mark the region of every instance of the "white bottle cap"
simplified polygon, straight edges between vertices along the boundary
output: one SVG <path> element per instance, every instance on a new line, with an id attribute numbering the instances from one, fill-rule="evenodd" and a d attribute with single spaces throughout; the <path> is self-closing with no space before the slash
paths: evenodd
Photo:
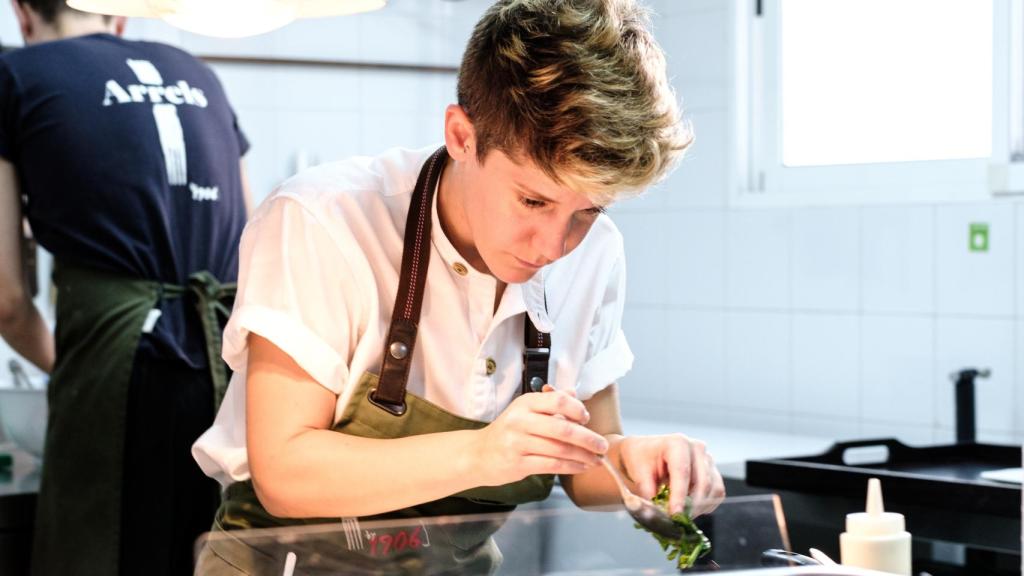
<path id="1" fill-rule="evenodd" d="M 868 485 L 866 511 L 862 513 L 851 513 L 846 516 L 846 532 L 860 536 L 878 536 L 899 534 L 905 531 L 905 520 L 902 514 L 889 512 L 885 512 L 880 482 L 878 478 L 870 478 Z"/>

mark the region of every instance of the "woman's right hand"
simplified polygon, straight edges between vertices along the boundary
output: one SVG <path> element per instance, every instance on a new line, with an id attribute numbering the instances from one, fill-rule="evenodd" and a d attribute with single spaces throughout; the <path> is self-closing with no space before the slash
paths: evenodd
<path id="1" fill-rule="evenodd" d="M 493 486 L 514 482 L 533 474 L 578 474 L 600 464 L 600 458 L 608 449 L 608 442 L 604 437 L 584 427 L 590 416 L 582 402 L 576 398 L 574 392 L 558 391 L 546 387 L 545 392 L 524 394 L 513 401 L 494 422 L 478 431 L 474 466 L 480 475 L 482 485 Z"/>

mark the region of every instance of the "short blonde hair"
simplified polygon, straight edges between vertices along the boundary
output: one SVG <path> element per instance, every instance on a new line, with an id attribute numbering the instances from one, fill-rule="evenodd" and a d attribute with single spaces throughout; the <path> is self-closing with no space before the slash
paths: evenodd
<path id="1" fill-rule="evenodd" d="M 478 158 L 482 161 L 495 148 L 515 158 L 527 157 L 556 182 L 562 183 L 603 205 L 638 192 L 662 178 L 693 140 L 692 133 L 682 121 L 674 92 L 668 82 L 664 54 L 651 35 L 648 11 L 631 0 L 499 0 L 485 13 L 473 31 L 462 60 L 458 81 L 458 101 L 475 126 Z"/>

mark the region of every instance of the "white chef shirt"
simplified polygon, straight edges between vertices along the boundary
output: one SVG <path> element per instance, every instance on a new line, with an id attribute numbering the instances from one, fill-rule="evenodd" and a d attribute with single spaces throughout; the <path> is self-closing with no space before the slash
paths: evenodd
<path id="1" fill-rule="evenodd" d="M 414 150 L 394 149 L 374 158 L 361 157 L 311 168 L 285 182 L 256 211 L 241 237 L 238 289 L 233 311 L 224 333 L 223 357 L 234 372 L 214 424 L 193 445 L 193 455 L 205 473 L 225 485 L 249 478 L 245 437 L 245 386 L 249 332 L 261 335 L 291 357 L 311 378 L 337 395 L 336 423 L 364 372 L 378 374 L 399 280 L 406 217 L 421 165 L 437 147 Z M 455 414 L 479 421 L 493 421 L 520 391 L 526 311 L 541 331 L 551 331 L 552 348 L 548 382 L 560 389 L 573 389 L 584 401 L 628 373 L 634 359 L 621 329 L 625 281 L 622 237 L 608 216 L 599 216 L 582 243 L 572 253 L 545 267 L 526 283 L 508 285 L 495 312 L 496 279 L 472 268 L 455 249 L 439 224 L 435 193 L 430 262 L 407 390 Z"/>

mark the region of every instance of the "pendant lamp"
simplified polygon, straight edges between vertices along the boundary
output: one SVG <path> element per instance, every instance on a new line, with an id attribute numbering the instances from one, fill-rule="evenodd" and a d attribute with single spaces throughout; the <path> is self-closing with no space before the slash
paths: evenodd
<path id="1" fill-rule="evenodd" d="M 67 6 L 83 11 L 115 16 L 160 18 L 172 25 L 187 31 L 203 35 L 233 38 L 262 34 L 284 26 L 296 19 L 342 15 L 369 11 L 382 8 L 387 0 L 67 0 Z"/>

